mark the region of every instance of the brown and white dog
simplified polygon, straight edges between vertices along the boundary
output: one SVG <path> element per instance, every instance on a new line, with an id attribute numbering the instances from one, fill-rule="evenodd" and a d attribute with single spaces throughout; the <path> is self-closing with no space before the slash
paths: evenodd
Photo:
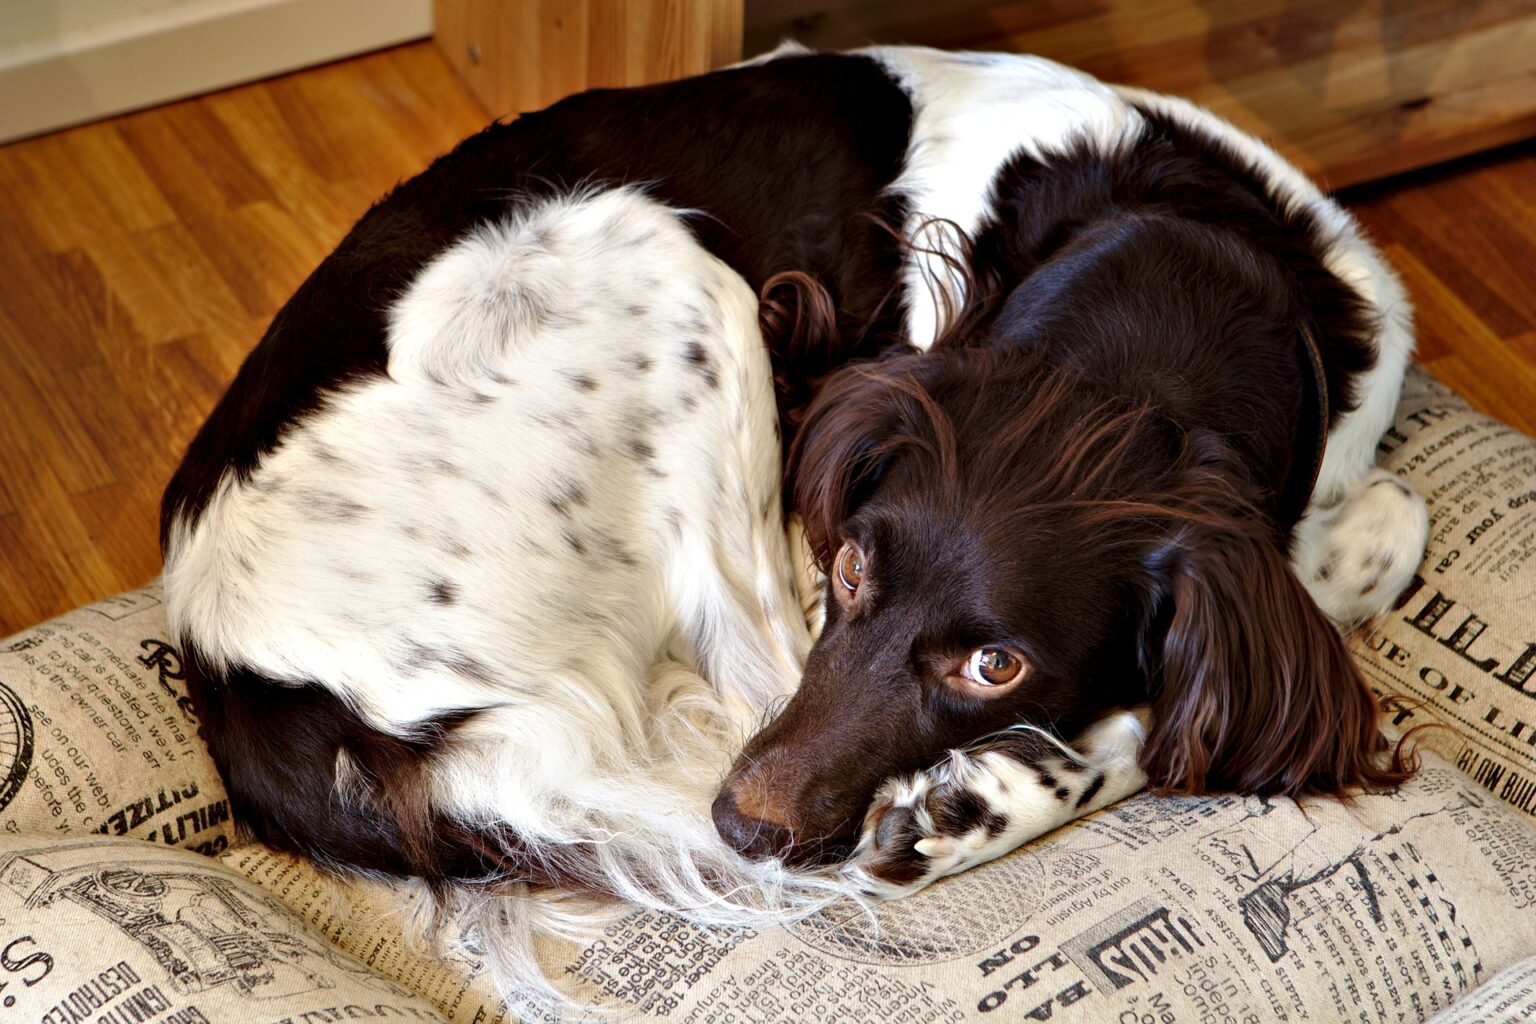
<path id="1" fill-rule="evenodd" d="M 162 524 L 169 609 L 209 741 L 241 820 L 264 840 L 340 869 L 424 878 L 439 904 L 474 930 L 512 997 L 547 1002 L 556 992 L 532 970 L 531 934 L 573 927 L 569 891 L 609 894 L 716 925 L 788 917 L 853 886 L 899 896 L 1146 785 L 1189 793 L 1217 787 L 1289 794 L 1391 785 L 1405 774 L 1335 627 L 1385 609 L 1418 565 L 1427 532 L 1423 502 L 1373 464 L 1413 343 L 1402 288 L 1348 216 L 1267 148 L 1188 103 L 1118 88 L 1038 58 L 879 48 L 840 56 L 784 51 L 749 65 L 662 86 L 584 94 L 476 136 L 374 206 L 281 311 L 190 448 L 166 494 Z M 782 524 L 778 427 L 788 436 L 788 497 L 825 575 L 825 623 L 813 645 Z M 840 875 L 797 867 L 852 855 Z"/>

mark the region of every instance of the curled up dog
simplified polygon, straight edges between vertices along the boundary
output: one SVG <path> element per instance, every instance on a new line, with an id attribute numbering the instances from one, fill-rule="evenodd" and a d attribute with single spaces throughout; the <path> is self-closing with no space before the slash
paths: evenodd
<path id="1" fill-rule="evenodd" d="M 1372 464 L 1413 344 L 1401 287 L 1345 214 L 1266 148 L 1186 103 L 1113 88 L 1041 59 L 894 48 L 847 55 L 786 54 L 682 83 L 585 94 L 475 136 L 374 207 L 281 311 L 190 448 L 165 497 L 163 525 L 168 603 L 205 729 L 241 820 L 262 839 L 340 870 L 423 878 L 437 906 L 478 932 L 510 998 L 550 1003 L 559 993 L 533 969 L 532 935 L 578 928 L 598 895 L 725 925 L 783 920 L 854 888 L 900 896 L 1141 788 L 1294 794 L 1392 786 L 1409 768 L 1386 743 L 1336 627 L 1385 609 L 1418 565 L 1427 529 L 1422 501 Z M 786 496 L 820 574 L 785 539 Z"/>

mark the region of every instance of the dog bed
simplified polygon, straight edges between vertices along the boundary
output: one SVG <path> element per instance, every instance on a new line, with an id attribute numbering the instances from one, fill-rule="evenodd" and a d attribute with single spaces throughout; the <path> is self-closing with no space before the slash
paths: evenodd
<path id="1" fill-rule="evenodd" d="M 1399 792 L 1344 802 L 1138 796 L 1058 831 L 993 864 L 937 884 L 908 900 L 869 909 L 843 903 L 783 930 L 709 931 L 654 914 L 620 915 L 599 939 L 544 946 L 549 973 L 640 1018 L 687 1022 L 1044 1020 L 1098 1022 L 1362 1020 L 1516 1021 L 1536 1018 L 1536 849 L 1536 442 L 1476 412 L 1422 371 L 1412 371 L 1382 458 L 1429 500 L 1433 534 L 1421 573 L 1396 610 L 1353 642 L 1361 664 L 1380 693 L 1402 697 L 1393 725 L 1418 732 L 1424 769 Z M 200 740 L 156 584 L 79 609 L 0 642 L 0 1002 L 19 1019 L 53 1022 L 394 1020 L 488 1022 L 512 1020 L 475 953 L 494 936 L 445 936 L 438 952 L 407 936 L 411 886 L 338 881 L 291 857 L 240 839 L 219 777 Z"/>

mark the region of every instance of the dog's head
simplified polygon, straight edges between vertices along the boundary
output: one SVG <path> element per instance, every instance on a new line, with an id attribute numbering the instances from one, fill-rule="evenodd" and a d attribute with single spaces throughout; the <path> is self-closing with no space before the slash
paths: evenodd
<path id="1" fill-rule="evenodd" d="M 743 853 L 801 862 L 845 853 L 876 787 L 891 775 L 923 769 L 953 749 L 1021 721 L 1049 727 L 1067 737 L 1109 708 L 1151 701 L 1155 714 L 1143 761 L 1154 788 L 1181 793 L 1221 787 L 1286 794 L 1392 782 L 1374 760 L 1382 745 L 1372 702 L 1334 626 L 1317 609 L 1287 565 L 1281 528 L 1257 507 L 1239 460 L 1212 434 L 1188 431 L 1149 404 L 1118 396 L 1015 350 L 955 347 L 841 370 L 822 385 L 789 454 L 793 496 L 826 579 L 826 622 L 795 697 L 743 751 L 714 805 L 721 836 Z"/>

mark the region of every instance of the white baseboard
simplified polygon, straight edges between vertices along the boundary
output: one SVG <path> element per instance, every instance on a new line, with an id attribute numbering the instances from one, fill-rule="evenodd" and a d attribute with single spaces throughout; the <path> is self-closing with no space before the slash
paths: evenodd
<path id="1" fill-rule="evenodd" d="M 432 31 L 431 0 L 220 0 L 179 5 L 169 10 L 0 54 L 0 143 L 430 35 Z"/>

